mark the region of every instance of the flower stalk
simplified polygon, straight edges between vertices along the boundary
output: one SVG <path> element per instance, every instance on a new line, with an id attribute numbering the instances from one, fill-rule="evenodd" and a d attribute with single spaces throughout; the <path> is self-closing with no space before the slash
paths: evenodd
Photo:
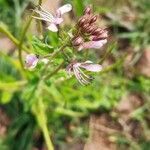
<path id="1" fill-rule="evenodd" d="M 46 145 L 48 149 L 49 150 L 54 150 L 54 148 L 51 140 L 50 137 L 47 125 L 47 119 L 44 105 L 42 99 L 38 98 L 40 99 L 37 99 L 38 101 L 37 100 L 38 104 L 36 105 L 34 105 L 33 109 L 32 107 L 33 112 L 36 117 L 38 124 L 43 134 L 46 144 Z"/>

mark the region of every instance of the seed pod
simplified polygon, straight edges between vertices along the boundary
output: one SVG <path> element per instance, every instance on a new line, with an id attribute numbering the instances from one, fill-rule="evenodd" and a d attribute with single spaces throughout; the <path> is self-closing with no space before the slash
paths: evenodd
<path id="1" fill-rule="evenodd" d="M 72 43 L 74 46 L 78 46 L 84 42 L 84 41 L 82 37 L 78 36 L 79 37 L 75 37 L 72 41 Z"/>
<path id="2" fill-rule="evenodd" d="M 88 14 L 89 15 L 92 13 L 92 9 L 90 5 L 86 7 L 84 11 L 84 15 Z"/>
<path id="3" fill-rule="evenodd" d="M 97 15 L 93 15 L 90 20 L 90 24 L 91 24 L 97 21 L 98 16 Z"/>

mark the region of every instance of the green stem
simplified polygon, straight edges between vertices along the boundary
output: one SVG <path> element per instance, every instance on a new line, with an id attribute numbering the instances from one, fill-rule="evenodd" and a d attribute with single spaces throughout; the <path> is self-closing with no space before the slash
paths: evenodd
<path id="1" fill-rule="evenodd" d="M 6 35 L 14 44 L 18 47 L 20 43 L 19 44 L 19 40 L 14 37 L 6 28 L 0 25 L 0 32 Z M 23 50 L 27 52 L 29 52 L 28 48 L 23 45 L 22 46 Z"/>
<path id="2" fill-rule="evenodd" d="M 108 48 L 103 57 L 99 62 L 99 64 L 102 64 L 105 60 L 116 47 L 116 43 L 115 43 L 110 47 Z"/>
<path id="3" fill-rule="evenodd" d="M 54 71 L 43 78 L 43 80 L 47 80 L 48 79 L 54 75 L 61 69 L 65 62 L 63 61 Z"/>
<path id="4" fill-rule="evenodd" d="M 42 21 L 40 20 L 38 20 L 38 27 L 37 25 L 38 29 L 40 38 L 43 39 L 43 35 L 42 32 L 43 34 Z M 39 6 L 41 6 L 42 2 L 42 0 L 39 0 L 39 4 L 38 2 Z M 39 8 L 40 10 L 40 7 Z"/>
<path id="5" fill-rule="evenodd" d="M 43 124 L 42 129 L 43 134 L 45 139 L 46 144 L 48 148 L 48 150 L 54 150 L 54 148 L 51 140 L 49 134 L 48 129 L 46 124 Z"/>
<path id="6" fill-rule="evenodd" d="M 39 99 L 38 97 L 40 96 L 36 97 L 38 98 L 38 99 L 37 103 L 33 106 L 32 110 L 35 115 L 37 119 L 38 124 L 40 127 L 44 137 L 48 150 L 54 150 L 54 148 L 51 140 L 50 137 L 47 125 L 47 121 L 45 109 L 42 99 Z M 38 92 L 38 95 L 40 95 L 39 93 L 41 92 Z"/>
<path id="7" fill-rule="evenodd" d="M 32 13 L 28 21 L 27 22 L 27 23 L 22 33 L 22 34 L 19 45 L 18 46 L 18 50 L 19 60 L 22 68 L 24 71 L 24 66 L 22 56 L 22 48 L 23 42 L 25 38 L 26 33 L 29 27 L 32 20 Z"/>
<path id="8" fill-rule="evenodd" d="M 51 59 L 52 61 L 59 53 L 63 51 L 66 46 L 67 45 L 63 45 L 63 46 L 59 48 L 60 49 L 52 54 L 47 55 L 42 58 L 46 58 L 50 57 L 50 61 L 46 64 L 42 71 L 42 80 L 43 78 L 45 81 L 45 77 L 43 76 L 45 73 L 48 67 L 51 63 Z"/>
<path id="9" fill-rule="evenodd" d="M 111 71 L 121 65 L 122 65 L 125 59 L 127 54 L 126 54 L 115 63 L 107 67 L 100 72 L 100 74 L 106 73 Z"/>

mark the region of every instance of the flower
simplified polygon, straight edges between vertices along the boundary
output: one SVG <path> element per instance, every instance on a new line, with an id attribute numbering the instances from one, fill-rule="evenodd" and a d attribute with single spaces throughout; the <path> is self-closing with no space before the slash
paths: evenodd
<path id="1" fill-rule="evenodd" d="M 46 64 L 50 61 L 46 58 L 40 58 L 38 57 L 34 54 L 29 54 L 26 56 L 25 63 L 25 68 L 31 70 L 32 70 L 37 66 L 38 62 L 42 62 L 42 63 Z"/>
<path id="2" fill-rule="evenodd" d="M 34 54 L 30 54 L 26 56 L 25 63 L 25 68 L 26 68 L 30 70 L 34 69 L 36 66 L 39 60 L 37 56 Z"/>
<path id="3" fill-rule="evenodd" d="M 40 17 L 33 16 L 34 18 L 42 20 L 47 22 L 48 24 L 48 29 L 52 31 L 53 32 L 57 32 L 58 30 L 58 25 L 62 23 L 63 21 L 62 15 L 72 10 L 72 5 L 70 4 L 66 4 L 56 10 L 56 14 L 54 15 L 53 15 L 49 12 L 45 10 L 40 6 L 41 10 L 35 10 L 36 13 L 40 15 Z"/>
<path id="4" fill-rule="evenodd" d="M 89 49 L 93 48 L 94 49 L 98 49 L 102 47 L 103 45 L 107 43 L 108 33 L 107 29 L 103 29 L 97 26 L 96 22 L 98 18 L 98 15 L 93 14 L 91 6 L 87 6 L 84 11 L 84 15 L 78 20 L 77 25 L 77 31 L 73 37 L 72 38 L 72 45 L 78 49 L 78 51 L 80 51 L 84 49 Z"/>
<path id="5" fill-rule="evenodd" d="M 82 85 L 86 85 L 86 84 L 90 83 L 90 81 L 92 78 L 85 74 L 82 70 L 82 68 L 88 71 L 94 72 L 98 72 L 102 70 L 102 66 L 98 64 L 92 64 L 94 63 L 90 61 L 80 62 L 82 63 L 78 62 L 75 61 L 73 62 L 72 63 L 68 65 L 66 69 L 69 75 L 71 76 L 73 73 L 77 79 Z"/>

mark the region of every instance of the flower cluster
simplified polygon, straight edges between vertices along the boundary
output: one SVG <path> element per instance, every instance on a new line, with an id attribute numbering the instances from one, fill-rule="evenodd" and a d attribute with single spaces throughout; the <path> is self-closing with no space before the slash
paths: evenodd
<path id="1" fill-rule="evenodd" d="M 107 41 L 108 33 L 106 29 L 103 29 L 97 26 L 96 22 L 98 18 L 98 16 L 93 14 L 90 6 L 86 7 L 86 8 L 84 12 L 84 15 L 80 18 L 77 24 L 78 31 L 77 32 L 73 38 L 72 44 L 77 47 L 79 51 L 83 50 L 84 49 L 88 49 L 92 48 L 97 49 L 101 48 L 103 45 L 107 43 Z"/>
<path id="2" fill-rule="evenodd" d="M 97 26 L 96 22 L 98 18 L 98 16 L 93 14 L 90 6 L 87 6 L 84 11 L 84 15 L 79 19 L 75 27 L 75 32 L 71 33 L 71 38 L 72 39 L 67 42 L 71 41 L 72 44 L 71 44 L 70 48 L 76 48 L 79 52 L 80 50 L 93 48 L 97 49 L 101 48 L 107 41 L 108 34 L 106 29 L 103 29 Z M 85 84 L 91 83 L 90 82 L 92 78 L 89 76 L 85 74 L 83 70 L 94 72 L 98 72 L 102 70 L 102 66 L 98 64 L 94 64 L 92 61 L 78 62 L 78 61 L 71 58 L 70 62 L 66 68 L 67 73 L 71 75 L 73 74 L 82 85 L 87 85 Z M 33 16 L 34 18 L 42 20 L 47 22 L 48 24 L 48 29 L 56 33 L 59 29 L 59 24 L 63 22 L 62 14 L 63 16 L 63 14 L 72 10 L 72 6 L 69 4 L 67 4 L 57 9 L 55 15 L 53 15 L 49 12 L 45 10 L 40 6 L 40 10 L 33 10 L 40 16 Z M 36 66 L 39 61 L 44 61 L 32 53 L 31 55 L 27 55 L 26 60 L 26 68 L 32 69 Z"/>

